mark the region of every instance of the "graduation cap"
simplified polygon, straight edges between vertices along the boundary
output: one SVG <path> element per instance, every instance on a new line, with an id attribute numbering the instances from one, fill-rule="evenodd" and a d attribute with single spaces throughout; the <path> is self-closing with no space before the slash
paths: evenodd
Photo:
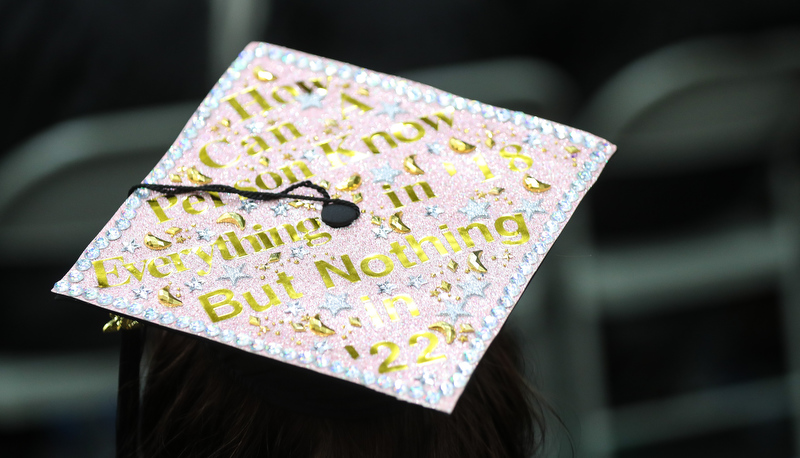
<path id="1" fill-rule="evenodd" d="M 115 317 L 105 328 L 112 331 L 149 323 L 344 380 L 425 407 L 451 413 L 477 364 L 585 193 L 591 187 L 616 147 L 591 134 L 533 116 L 469 100 L 415 82 L 264 43 L 252 43 L 246 47 L 200 105 L 162 159 L 128 197 L 53 291 L 108 310 Z"/>

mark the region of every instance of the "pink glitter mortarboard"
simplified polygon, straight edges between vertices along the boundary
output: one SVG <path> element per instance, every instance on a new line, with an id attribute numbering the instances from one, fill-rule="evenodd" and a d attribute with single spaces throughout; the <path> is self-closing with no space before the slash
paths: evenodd
<path id="1" fill-rule="evenodd" d="M 198 192 L 171 195 L 140 188 L 128 198 L 53 291 L 102 307 L 117 315 L 201 336 L 236 348 L 352 382 L 406 401 L 451 413 L 472 372 L 586 191 L 591 187 L 615 148 L 605 140 L 554 122 L 465 99 L 414 82 L 263 43 L 251 43 L 217 83 L 144 183 L 171 185 L 230 185 L 247 192 L 278 191 L 307 179 L 327 189 L 333 197 L 356 203 L 361 216 L 347 227 L 331 227 L 322 222 L 320 203 L 300 199 L 252 200 L 233 193 Z M 294 193 L 318 196 L 316 192 L 300 189 Z"/>

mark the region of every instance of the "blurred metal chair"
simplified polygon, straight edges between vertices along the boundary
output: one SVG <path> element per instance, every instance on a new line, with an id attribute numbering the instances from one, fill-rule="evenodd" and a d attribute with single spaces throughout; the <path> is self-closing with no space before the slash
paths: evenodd
<path id="1" fill-rule="evenodd" d="M 677 44 L 640 59 L 618 73 L 592 98 L 573 124 L 617 143 L 618 152 L 604 173 L 600 187 L 616 180 L 659 179 L 677 186 L 694 186 L 696 199 L 705 199 L 704 183 L 692 182 L 691 173 L 716 169 L 721 165 L 759 166 L 763 175 L 730 176 L 730 187 L 763 186 L 771 209 L 764 218 L 733 214 L 723 224 L 700 226 L 690 235 L 661 236 L 608 243 L 598 242 L 591 232 L 593 221 L 569 226 L 556 252 L 581 252 L 585 258 L 559 258 L 561 284 L 568 293 L 562 300 L 558 329 L 565 333 L 563 360 L 570 367 L 562 375 L 565 399 L 574 399 L 582 418 L 587 457 L 609 457 L 619 450 L 750 424 L 769 418 L 793 417 L 800 449 L 800 291 L 797 287 L 800 235 L 800 181 L 797 165 L 800 91 L 800 32 L 782 31 L 753 37 L 718 37 Z M 779 380 L 765 380 L 677 396 L 640 405 L 613 408 L 609 405 L 600 321 L 602 317 L 642 314 L 683 306 L 702 297 L 734 297 L 741 292 L 763 287 L 773 282 L 780 284 L 791 374 Z M 678 406 L 697 405 L 727 405 L 726 409 L 676 417 Z M 626 217 L 632 219 L 663 209 L 631 207 Z M 578 217 L 588 220 L 587 208 Z"/>
<path id="2" fill-rule="evenodd" d="M 66 419 L 107 422 L 113 415 L 116 387 L 118 354 L 113 348 L 116 340 L 99 336 L 102 313 L 78 305 L 56 305 L 48 293 L 54 279 L 47 279 L 51 275 L 62 275 L 93 239 L 124 200 L 128 187 L 141 181 L 170 146 L 196 107 L 195 103 L 107 114 L 72 120 L 53 126 L 6 154 L 0 165 L 0 268 L 9 284 L 11 297 L 4 302 L 3 342 L 14 342 L 13 349 L 4 347 L 0 355 L 0 423 L 4 431 L 41 427 Z M 97 342 L 97 346 L 88 346 L 86 342 Z"/>
<path id="3" fill-rule="evenodd" d="M 69 261 L 75 260 L 124 200 L 127 187 L 140 182 L 164 154 L 196 108 L 196 103 L 100 115 L 67 121 L 49 128 L 5 155 L 0 165 L 0 254 L 0 266 Z"/>
<path id="4" fill-rule="evenodd" d="M 577 101 L 577 90 L 572 78 L 557 67 L 547 62 L 527 57 L 508 57 L 504 58 L 454 64 L 411 70 L 402 72 L 401 76 L 450 92 L 457 95 L 508 109 L 515 110 L 562 122 L 571 115 Z"/>

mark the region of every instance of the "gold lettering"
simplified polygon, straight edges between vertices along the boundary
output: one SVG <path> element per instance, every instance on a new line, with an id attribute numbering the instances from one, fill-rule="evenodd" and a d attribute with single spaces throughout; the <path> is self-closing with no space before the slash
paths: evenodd
<path id="1" fill-rule="evenodd" d="M 236 258 L 236 256 L 232 255 L 229 250 L 225 241 L 221 235 L 215 241 L 213 245 L 218 249 L 224 260 L 231 260 Z"/>
<path id="2" fill-rule="evenodd" d="M 449 107 L 442 112 L 438 112 L 433 114 L 434 120 L 432 120 L 427 117 L 421 117 L 420 120 L 431 127 L 436 131 L 438 131 L 439 122 L 435 120 L 437 118 L 445 122 L 448 126 L 452 127 L 454 118 L 453 114 L 455 110 L 451 107 Z M 450 117 L 446 116 L 450 114 Z"/>
<path id="3" fill-rule="evenodd" d="M 418 123 L 407 121 L 408 122 L 397 123 L 393 124 L 390 128 L 392 135 L 399 140 L 406 143 L 417 141 L 425 135 L 425 130 Z M 404 135 L 404 127 L 410 127 L 416 130 L 415 135 L 409 138 Z"/>
<path id="4" fill-rule="evenodd" d="M 314 78 L 310 80 L 313 86 L 320 89 L 326 89 L 332 80 L 332 76 L 327 76 L 324 86 L 320 78 Z M 299 87 L 307 93 L 311 93 L 313 89 L 304 82 L 300 81 L 296 82 L 298 87 Z"/>
<path id="5" fill-rule="evenodd" d="M 509 159 L 509 166 L 510 170 L 517 172 L 526 170 L 532 166 L 533 160 L 530 156 L 523 154 L 518 154 L 522 149 L 522 147 L 518 145 L 506 145 L 499 153 L 501 157 Z M 525 164 L 525 168 L 519 168 L 516 164 L 516 160 L 522 160 Z M 507 150 L 507 148 L 511 148 L 517 151 L 513 152 Z"/>
<path id="6" fill-rule="evenodd" d="M 245 250 L 236 234 L 232 231 L 223 233 L 223 235 L 227 236 L 231 244 L 234 248 L 236 254 L 235 257 L 245 257 L 249 255 Z M 227 245 L 224 246 L 227 252 Z M 256 252 L 261 250 L 257 249 Z M 223 253 L 223 258 L 225 256 Z"/>
<path id="7" fill-rule="evenodd" d="M 272 109 L 272 107 L 258 91 L 256 87 L 249 87 L 235 94 L 225 97 L 220 101 L 224 102 L 228 102 L 232 108 L 236 111 L 242 120 L 246 120 L 254 115 L 250 113 L 244 108 L 254 104 L 258 104 L 262 110 L 259 114 L 264 113 Z M 237 97 L 245 94 L 250 96 L 252 100 L 243 104 L 238 101 Z"/>
<path id="8" fill-rule="evenodd" d="M 193 205 L 191 200 L 192 198 L 196 199 L 198 204 L 206 200 L 201 196 L 197 195 L 190 195 L 183 199 L 183 203 L 182 204 L 185 211 L 190 214 L 200 214 L 207 210 L 207 205 L 203 205 L 201 209 L 196 209 Z"/>
<path id="9" fill-rule="evenodd" d="M 249 183 L 251 182 L 249 178 L 247 178 L 235 182 L 234 184 L 234 188 L 245 191 L 259 192 L 260 191 L 256 188 L 252 186 L 246 186 L 242 183 Z"/>
<path id="10" fill-rule="evenodd" d="M 232 291 L 225 289 L 219 289 L 200 296 L 199 295 L 198 299 L 208 315 L 212 322 L 219 322 L 233 317 L 242 312 L 242 305 L 238 301 L 232 300 L 234 295 Z M 212 303 L 209 299 L 213 296 L 225 295 L 221 301 L 214 302 Z M 228 312 L 220 314 L 218 308 L 229 306 L 232 308 Z"/>
<path id="11" fill-rule="evenodd" d="M 520 213 L 514 213 L 516 214 L 502 216 L 495 221 L 495 229 L 501 236 L 508 237 L 513 237 L 520 236 L 520 240 L 503 240 L 502 243 L 506 245 L 517 245 L 525 243 L 529 240 L 529 233 L 522 214 Z M 516 223 L 516 231 L 509 231 L 505 229 L 504 224 L 507 221 L 513 221 Z"/>
<path id="12" fill-rule="evenodd" d="M 256 185 L 262 189 L 271 190 L 275 189 L 281 186 L 282 182 L 281 176 L 274 172 L 269 171 L 258 175 L 256 179 Z M 267 173 L 273 180 L 276 186 L 269 187 L 262 178 Z"/>
<path id="13" fill-rule="evenodd" d="M 243 295 L 245 299 L 249 305 L 254 311 L 259 312 L 265 311 L 276 305 L 282 304 L 276 295 L 270 285 L 266 284 L 261 287 L 263 291 L 267 297 L 268 302 L 263 305 L 258 303 L 250 292 L 244 292 Z"/>
<path id="14" fill-rule="evenodd" d="M 450 231 L 447 225 L 442 225 L 438 227 L 442 232 L 449 244 L 454 253 L 460 252 L 461 248 L 457 241 L 453 235 Z"/>
<path id="15" fill-rule="evenodd" d="M 168 254 L 169 257 L 176 268 L 175 273 L 180 272 L 187 270 L 187 268 L 182 261 L 180 254 L 186 255 L 191 253 L 191 249 L 184 249 L 179 252 Z"/>
<path id="16" fill-rule="evenodd" d="M 293 86 L 284 85 L 273 89 L 272 92 L 272 98 L 276 101 L 281 104 L 285 104 L 294 100 L 294 99 L 300 92 Z M 282 89 L 290 94 L 289 100 L 283 99 L 277 92 Z"/>
<path id="17" fill-rule="evenodd" d="M 335 151 L 331 148 L 330 143 L 335 140 L 330 140 L 316 144 L 321 147 L 326 156 L 330 162 L 332 170 L 333 169 L 346 165 L 341 161 L 340 154 L 350 158 L 350 163 L 357 162 L 369 156 L 366 153 L 345 149 L 341 146 L 349 135 L 344 135 L 339 139 L 339 143 Z"/>
<path id="18" fill-rule="evenodd" d="M 143 277 L 145 271 L 149 260 L 144 260 L 140 262 L 142 262 L 142 267 L 140 271 L 133 263 L 123 263 L 123 267 L 127 270 L 139 281 L 141 281 Z"/>
<path id="19" fill-rule="evenodd" d="M 364 304 L 365 309 L 373 324 L 374 328 L 380 328 L 384 326 L 383 322 L 378 313 L 376 309 L 368 296 L 362 296 L 361 299 Z"/>
<path id="20" fill-rule="evenodd" d="M 214 204 L 214 207 L 217 208 L 224 206 L 225 206 L 225 204 L 221 199 L 218 193 L 216 192 L 208 192 Z"/>
<path id="21" fill-rule="evenodd" d="M 277 283 L 281 284 L 284 288 L 288 296 L 292 299 L 297 299 L 303 297 L 303 293 L 300 293 L 295 290 L 291 282 L 295 278 L 291 276 L 287 276 L 284 272 L 278 272 L 278 278 Z"/>
<path id="22" fill-rule="evenodd" d="M 165 208 L 162 207 L 158 201 L 158 199 L 152 199 L 146 200 L 152 210 L 155 214 L 158 219 L 160 224 L 171 220 L 173 218 L 167 217 L 165 210 L 170 208 L 178 202 L 178 198 L 174 195 L 165 195 L 161 197 L 168 199 L 167 200 L 168 206 Z"/>
<path id="23" fill-rule="evenodd" d="M 414 186 L 419 185 L 422 189 L 427 197 L 428 198 L 432 198 L 436 197 L 430 186 L 427 182 L 423 181 L 419 181 L 417 182 L 403 187 L 412 202 L 416 202 L 420 200 L 414 190 Z"/>
<path id="24" fill-rule="evenodd" d="M 385 184 L 382 186 L 385 191 L 384 194 L 388 196 L 395 208 L 400 208 L 404 207 L 403 203 L 400 200 L 389 184 Z M 413 192 L 413 186 L 410 191 Z"/>
<path id="25" fill-rule="evenodd" d="M 193 252 L 204 261 L 208 266 L 208 271 L 196 270 L 197 274 L 201 276 L 205 276 L 209 274 L 212 269 L 213 255 L 213 244 L 208 246 L 209 253 L 204 252 L 202 246 L 196 247 Z"/>
<path id="26" fill-rule="evenodd" d="M 209 146 L 215 143 L 229 144 L 229 141 L 226 139 L 216 139 L 210 141 L 203 145 L 198 154 L 199 158 L 203 164 L 213 168 L 223 168 L 230 167 L 240 160 L 241 155 L 239 155 L 234 159 L 224 164 L 221 164 L 214 161 L 209 154 L 208 149 Z"/>
<path id="27" fill-rule="evenodd" d="M 315 234 L 313 233 L 321 228 L 321 224 L 320 219 L 315 217 L 316 218 L 309 218 L 299 221 L 296 226 L 298 231 L 305 235 L 302 236 L 307 242 L 307 246 L 321 246 L 331 240 L 332 236 L 328 232 L 323 232 Z M 320 238 L 326 239 L 321 243 L 315 245 L 313 241 Z M 305 223 L 311 224 L 311 228 L 306 228 Z"/>
<path id="28" fill-rule="evenodd" d="M 252 235 L 243 236 L 242 239 L 248 241 L 254 252 L 255 253 L 262 251 L 263 249 L 256 235 L 254 234 Z"/>
<path id="29" fill-rule="evenodd" d="M 240 144 L 246 147 L 246 153 L 251 156 L 255 155 L 259 153 L 267 151 L 271 148 L 266 142 L 263 138 L 257 135 L 251 135 L 246 138 L 241 140 Z M 252 140 L 252 142 L 248 143 L 249 140 Z"/>
<path id="30" fill-rule="evenodd" d="M 281 167 L 280 169 L 286 176 L 290 183 L 294 183 L 298 181 L 297 177 L 294 174 L 291 169 L 291 167 L 297 167 L 303 174 L 306 179 L 313 177 L 314 175 L 310 170 L 307 165 L 304 161 L 297 160 L 288 165 Z"/>
<path id="31" fill-rule="evenodd" d="M 469 234 L 470 230 L 475 228 L 479 229 L 479 230 L 487 242 L 491 242 L 494 240 L 493 237 L 488 229 L 484 224 L 476 222 L 468 225 L 464 228 L 456 228 L 459 234 L 467 247 L 473 247 L 475 244 Z"/>
<path id="32" fill-rule="evenodd" d="M 387 133 L 383 131 L 379 131 L 367 136 L 362 137 L 362 140 L 368 148 L 373 154 L 380 154 L 380 150 L 376 146 L 373 141 L 374 137 L 378 136 L 384 139 L 391 148 L 397 148 L 397 142 Z"/>
<path id="33" fill-rule="evenodd" d="M 123 259 L 120 255 L 116 257 L 96 260 L 92 262 L 97 279 L 98 287 L 102 288 L 118 286 L 126 284 L 130 282 L 130 275 L 125 280 L 115 284 L 110 284 L 107 277 L 109 274 L 120 278 L 115 264 L 109 272 L 104 266 L 105 262 L 118 260 L 122 263 Z"/>
<path id="34" fill-rule="evenodd" d="M 388 256 L 381 254 L 372 254 L 362 259 L 360 265 L 362 272 L 371 277 L 382 277 L 387 275 L 392 272 L 394 268 L 394 264 Z M 377 272 L 372 269 L 369 264 L 372 260 L 377 260 L 381 262 L 383 266 L 381 271 Z"/>
<path id="35" fill-rule="evenodd" d="M 481 153 L 477 153 L 472 159 L 478 166 L 484 177 L 483 183 L 497 178 L 493 174 L 489 168 L 487 163 Z"/>
<path id="36" fill-rule="evenodd" d="M 269 249 L 274 247 L 273 243 L 267 235 L 262 230 L 263 225 L 257 224 L 253 226 L 254 231 L 259 231 L 254 234 L 259 238 L 265 249 Z"/>
<path id="37" fill-rule="evenodd" d="M 163 272 L 157 269 L 160 267 L 156 262 L 162 262 L 161 267 L 166 266 L 171 264 L 169 257 L 157 257 L 147 262 L 147 270 L 149 271 L 150 275 L 156 278 L 164 278 L 171 275 L 171 271 L 167 272 Z"/>
<path id="38" fill-rule="evenodd" d="M 389 298 L 383 299 L 384 306 L 392 322 L 400 319 L 395 307 L 395 302 L 400 301 L 406 304 L 407 309 L 412 317 L 419 315 L 419 310 L 410 295 L 406 294 L 399 294 Z"/>
<path id="39" fill-rule="evenodd" d="M 439 239 L 435 236 L 431 236 L 423 237 L 418 243 L 413 235 L 407 235 L 405 238 L 410 247 L 413 249 L 419 259 L 422 263 L 429 261 L 429 259 L 426 253 L 422 248 L 422 243 L 431 243 L 436 249 L 441 256 L 445 256 L 449 253 L 447 251 Z"/>
<path id="40" fill-rule="evenodd" d="M 272 133 L 281 145 L 287 143 L 289 140 L 284 136 L 280 130 L 281 128 L 285 128 L 293 135 L 295 139 L 299 138 L 303 136 L 293 124 L 289 122 L 285 122 L 268 130 L 268 132 Z"/>
<path id="41" fill-rule="evenodd" d="M 342 255 L 341 258 L 347 271 L 345 272 L 324 261 L 315 261 L 315 265 L 327 288 L 333 288 L 335 285 L 328 271 L 329 270 L 345 279 L 351 283 L 357 282 L 361 280 L 348 255 Z"/>
<path id="42" fill-rule="evenodd" d="M 358 100 L 351 96 L 343 92 L 341 94 L 341 109 L 342 119 L 347 119 L 347 114 L 354 110 L 359 109 L 362 114 L 373 109 L 374 108 L 363 102 Z"/>
<path id="43" fill-rule="evenodd" d="M 393 242 L 390 244 L 391 248 L 390 253 L 394 254 L 398 259 L 401 263 L 404 268 L 409 268 L 417 265 L 417 263 L 410 261 L 404 253 L 404 251 L 407 247 L 405 245 L 401 245 L 397 242 Z"/>

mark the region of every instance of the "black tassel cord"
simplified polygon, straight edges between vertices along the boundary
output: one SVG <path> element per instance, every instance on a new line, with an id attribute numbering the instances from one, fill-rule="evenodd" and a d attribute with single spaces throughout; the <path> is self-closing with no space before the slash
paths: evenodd
<path id="1" fill-rule="evenodd" d="M 277 193 L 241 190 L 227 185 L 212 184 L 199 186 L 166 185 L 158 184 L 139 184 L 130 188 L 128 195 L 141 188 L 147 189 L 165 194 L 182 194 L 200 191 L 211 192 L 221 192 L 237 194 L 246 198 L 262 201 L 269 201 L 290 198 L 309 201 L 322 202 L 323 208 L 321 214 L 322 221 L 329 226 L 336 228 L 350 226 L 360 215 L 360 209 L 356 204 L 342 199 L 332 199 L 324 188 L 309 181 L 303 181 L 288 187 L 282 191 Z M 322 197 L 293 194 L 289 192 L 299 188 L 307 188 L 317 191 Z"/>

